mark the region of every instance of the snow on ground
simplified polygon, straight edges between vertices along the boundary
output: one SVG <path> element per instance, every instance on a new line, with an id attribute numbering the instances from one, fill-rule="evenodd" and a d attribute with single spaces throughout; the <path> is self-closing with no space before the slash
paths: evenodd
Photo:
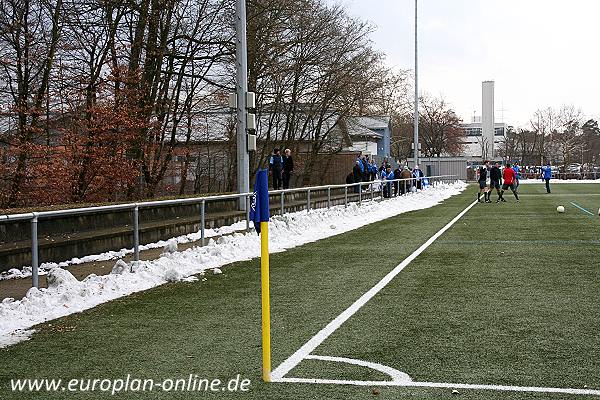
<path id="1" fill-rule="evenodd" d="M 58 263 L 51 262 L 43 263 L 39 266 L 39 275 L 44 275 L 53 268 L 60 267 L 64 268 L 73 265 L 118 259 L 133 253 L 133 249 L 122 249 L 118 251 L 111 251 L 95 255 L 91 255 L 73 259 Z M 188 243 L 201 240 L 201 235 L 199 231 L 191 234 L 184 235 L 165 241 L 160 241 L 144 245 L 140 245 L 140 251 L 159 248 L 164 248 L 174 241 L 178 244 Z M 228 235 L 234 232 L 247 229 L 245 220 L 231 225 L 218 228 L 205 230 L 205 238 L 217 237 L 223 235 Z M 0 281 L 12 279 L 21 279 L 31 277 L 33 269 L 29 266 L 25 266 L 19 269 L 14 268 L 0 274 Z"/>
<path id="2" fill-rule="evenodd" d="M 219 267 L 234 262 L 248 260 L 260 256 L 260 239 L 254 231 L 246 234 L 238 233 L 209 240 L 207 246 L 195 247 L 179 252 L 166 252 L 157 260 L 135 262 L 127 264 L 119 260 L 110 274 L 103 276 L 90 275 L 82 281 L 75 279 L 70 272 L 57 266 L 47 273 L 49 287 L 40 289 L 32 288 L 22 300 L 7 298 L 0 303 L 0 348 L 28 339 L 33 332 L 30 328 L 40 323 L 85 310 L 114 299 L 174 281 L 196 281 L 196 274 L 204 275 L 204 271 L 211 270 L 213 274 L 221 274 Z M 363 202 L 362 206 L 352 202 L 346 209 L 343 205 L 325 209 L 314 209 L 309 212 L 303 211 L 272 217 L 269 226 L 269 240 L 270 252 L 278 252 L 349 231 L 406 212 L 432 207 L 449 198 L 462 192 L 467 187 L 463 181 L 450 184 L 442 184 L 426 190 L 380 202 Z M 237 224 L 218 230 L 221 234 L 228 230 L 234 231 Z M 162 247 L 166 246 L 168 242 L 162 242 Z"/>

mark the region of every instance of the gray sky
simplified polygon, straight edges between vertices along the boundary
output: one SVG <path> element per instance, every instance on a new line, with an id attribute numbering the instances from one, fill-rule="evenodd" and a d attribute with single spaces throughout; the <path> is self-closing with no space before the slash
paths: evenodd
<path id="1" fill-rule="evenodd" d="M 419 0 L 419 49 L 420 89 L 433 95 L 442 94 L 466 122 L 470 122 L 473 112 L 481 113 L 481 80 L 495 80 L 496 121 L 501 121 L 504 113 L 504 122 L 517 126 L 527 126 L 531 115 L 539 108 L 575 105 L 589 117 L 600 117 L 600 0 Z M 413 44 L 414 0 L 329 0 L 345 5 L 350 15 L 371 21 L 377 30 L 371 35 L 376 47 L 387 54 L 387 61 L 390 66 L 406 69 L 413 69 Z"/>

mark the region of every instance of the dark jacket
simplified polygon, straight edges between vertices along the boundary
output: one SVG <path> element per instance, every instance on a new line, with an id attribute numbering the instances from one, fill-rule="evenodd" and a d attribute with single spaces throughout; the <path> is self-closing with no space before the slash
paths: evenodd
<path id="1" fill-rule="evenodd" d="M 283 167 L 283 159 L 281 155 L 272 154 L 270 158 L 269 165 L 269 169 L 275 171 L 281 171 Z"/>
<path id="2" fill-rule="evenodd" d="M 491 181 L 500 181 L 501 177 L 501 171 L 499 167 L 493 166 L 490 170 L 490 177 Z"/>
<path id="3" fill-rule="evenodd" d="M 283 170 L 289 172 L 293 171 L 294 169 L 294 165 L 293 161 L 292 156 L 283 156 Z"/>
<path id="4" fill-rule="evenodd" d="M 358 162 L 354 165 L 353 170 L 354 183 L 356 183 L 361 182 L 362 174 L 361 168 L 361 164 L 362 163 Z"/>
<path id="5" fill-rule="evenodd" d="M 488 170 L 487 169 L 485 166 L 481 166 L 480 168 L 479 166 L 479 176 L 478 180 L 481 181 L 486 181 L 487 177 Z"/>
<path id="6" fill-rule="evenodd" d="M 354 180 L 354 173 L 352 172 L 348 174 L 346 178 L 346 184 L 351 184 L 355 183 Z"/>

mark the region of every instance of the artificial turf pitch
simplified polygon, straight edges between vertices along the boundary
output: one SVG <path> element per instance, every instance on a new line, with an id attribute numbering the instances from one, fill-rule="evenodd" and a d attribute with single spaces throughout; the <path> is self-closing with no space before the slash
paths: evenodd
<path id="1" fill-rule="evenodd" d="M 506 192 L 507 204 L 477 204 L 314 351 L 317 355 L 346 357 L 380 363 L 409 374 L 415 381 L 600 389 L 600 262 L 598 256 L 600 218 L 577 209 L 571 201 L 595 214 L 600 206 L 600 184 L 555 184 L 549 196 L 541 185 L 521 185 L 521 204 Z M 447 388 L 379 387 L 372 387 L 261 382 L 259 259 L 225 266 L 223 275 L 208 276 L 208 281 L 169 284 L 105 304 L 83 313 L 40 325 L 31 340 L 0 351 L 0 399 L 93 399 L 111 396 L 102 392 L 10 393 L 10 378 L 123 378 L 127 375 L 158 380 L 185 377 L 191 373 L 203 378 L 227 379 L 237 375 L 252 380 L 249 393 L 131 392 L 116 394 L 121 398 L 146 398 L 347 399 L 452 398 L 479 399 L 566 399 L 587 398 L 582 395 L 461 390 L 456 396 Z M 271 284 L 273 363 L 275 368 L 473 201 L 475 188 L 472 184 L 465 192 L 433 208 L 407 213 L 351 232 L 271 255 Z M 381 380 L 387 377 L 371 370 L 350 365 L 305 359 L 287 377 L 360 380 Z M 565 205 L 567 213 L 557 214 L 556 205 Z"/>

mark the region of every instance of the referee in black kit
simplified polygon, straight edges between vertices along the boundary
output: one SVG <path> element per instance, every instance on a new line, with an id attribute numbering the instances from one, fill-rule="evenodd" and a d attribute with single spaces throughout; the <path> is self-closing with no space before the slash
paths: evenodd
<path id="1" fill-rule="evenodd" d="M 486 185 L 488 170 L 490 162 L 487 160 L 484 161 L 484 165 L 480 166 L 479 171 L 479 177 L 478 181 L 479 185 L 479 191 L 477 195 L 478 202 L 480 203 L 484 202 L 481 199 L 481 194 L 484 193 L 485 202 L 490 202 L 487 191 L 487 183 Z"/>
<path id="2" fill-rule="evenodd" d="M 496 189 L 499 198 L 500 196 L 500 191 L 502 175 L 499 162 L 496 162 L 494 166 L 490 170 L 490 183 L 489 190 L 486 195 L 486 202 L 491 202 L 490 197 L 493 190 Z"/>

